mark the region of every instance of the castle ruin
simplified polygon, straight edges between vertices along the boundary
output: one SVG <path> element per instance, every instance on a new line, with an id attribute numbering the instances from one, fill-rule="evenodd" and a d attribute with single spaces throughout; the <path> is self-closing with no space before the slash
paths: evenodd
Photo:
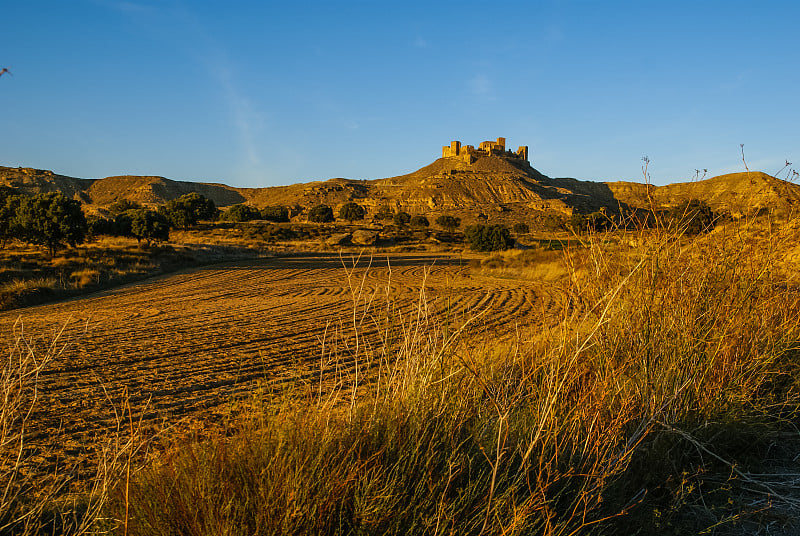
<path id="1" fill-rule="evenodd" d="M 518 158 L 528 162 L 528 146 L 520 146 L 516 152 L 506 151 L 505 144 L 507 139 L 500 137 L 495 141 L 484 141 L 479 144 L 478 149 L 471 145 L 466 145 L 462 146 L 460 141 L 452 141 L 450 145 L 442 147 L 442 158 L 457 158 L 469 164 L 475 162 L 479 157 L 486 156 L 502 156 Z"/>

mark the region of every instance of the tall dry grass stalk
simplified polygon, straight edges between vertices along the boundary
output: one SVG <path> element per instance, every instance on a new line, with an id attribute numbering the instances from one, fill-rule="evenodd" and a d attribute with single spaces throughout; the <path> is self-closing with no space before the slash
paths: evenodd
<path id="1" fill-rule="evenodd" d="M 133 534 L 582 534 L 609 529 L 615 519 L 647 500 L 661 473 L 682 462 L 674 452 L 659 447 L 664 437 L 685 439 L 706 422 L 735 423 L 774 414 L 775 405 L 792 410 L 797 374 L 787 382 L 774 381 L 793 370 L 800 337 L 800 303 L 793 273 L 779 257 L 784 237 L 732 227 L 694 240 L 670 233 L 639 234 L 637 248 L 627 248 L 606 236 L 590 236 L 582 250 L 564 250 L 569 273 L 558 318 L 500 335 L 473 329 L 480 317 L 454 319 L 444 300 L 428 298 L 423 284 L 415 309 L 394 301 L 389 284 L 372 288 L 347 269 L 353 303 L 352 318 L 329 328 L 322 346 L 318 373 L 299 382 L 295 389 L 273 390 L 257 400 L 257 410 L 215 440 L 179 443 L 158 462 L 138 472 L 115 503 L 118 514 L 125 506 Z"/>
<path id="2" fill-rule="evenodd" d="M 131 419 L 130 405 L 115 410 L 118 426 L 107 442 L 96 445 L 96 457 L 94 471 L 87 475 L 86 470 L 61 463 L 53 466 L 42 460 L 42 450 L 51 447 L 51 440 L 36 423 L 36 414 L 41 408 L 41 375 L 57 365 L 57 361 L 68 346 L 62 339 L 63 329 L 44 347 L 26 334 L 22 322 L 18 320 L 14 325 L 12 342 L 0 367 L 0 534 L 28 535 L 39 534 L 76 535 L 94 533 L 109 524 L 102 516 L 111 487 L 130 466 L 132 456 L 143 444 Z M 131 420 L 131 427 L 121 428 L 126 420 Z M 71 491 L 72 486 L 83 490 L 78 493 Z"/>

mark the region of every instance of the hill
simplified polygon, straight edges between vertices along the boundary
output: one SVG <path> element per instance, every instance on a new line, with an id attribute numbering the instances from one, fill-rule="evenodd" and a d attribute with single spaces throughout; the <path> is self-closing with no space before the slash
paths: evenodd
<path id="1" fill-rule="evenodd" d="M 114 176 L 101 179 L 84 179 L 59 175 L 47 170 L 0 167 L 0 184 L 15 187 L 26 193 L 60 191 L 83 202 L 89 211 L 98 211 L 120 199 L 127 199 L 148 206 L 159 205 L 190 192 L 197 192 L 211 199 L 221 208 L 242 202 L 259 207 L 270 205 L 296 206 L 305 210 L 323 202 L 334 207 L 350 201 L 362 204 L 371 214 L 384 204 L 396 210 L 433 215 L 447 213 L 460 216 L 467 222 L 479 217 L 495 221 L 520 220 L 548 213 L 570 214 L 574 211 L 586 213 L 604 208 L 613 212 L 638 208 L 668 208 L 690 199 L 701 199 L 717 210 L 739 215 L 766 209 L 784 213 L 800 205 L 800 186 L 776 178 L 760 172 L 734 173 L 699 181 L 656 186 L 632 182 L 597 182 L 566 178 L 550 178 L 531 166 L 527 159 L 527 147 L 524 156 L 506 150 L 503 145 L 493 144 L 488 150 L 455 147 L 456 156 L 446 155 L 407 175 L 371 180 L 353 180 L 341 178 L 283 186 L 259 188 L 237 188 L 225 184 L 177 181 L 157 176 Z"/>

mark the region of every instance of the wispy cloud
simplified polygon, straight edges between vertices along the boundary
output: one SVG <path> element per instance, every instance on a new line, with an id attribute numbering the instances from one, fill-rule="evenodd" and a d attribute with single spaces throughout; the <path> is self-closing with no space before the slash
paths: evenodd
<path id="1" fill-rule="evenodd" d="M 128 15 L 141 15 L 150 14 L 156 11 L 156 7 L 141 3 L 124 0 L 90 0 L 96 5 L 121 12 Z"/>
<path id="2" fill-rule="evenodd" d="M 424 48 L 429 48 L 429 44 L 423 37 L 419 36 L 418 36 L 414 39 L 413 44 L 414 48 L 426 49 Z"/>
<path id="3" fill-rule="evenodd" d="M 470 92 L 473 96 L 486 99 L 493 99 L 493 85 L 490 79 L 484 74 L 477 74 L 470 79 L 467 84 Z"/>

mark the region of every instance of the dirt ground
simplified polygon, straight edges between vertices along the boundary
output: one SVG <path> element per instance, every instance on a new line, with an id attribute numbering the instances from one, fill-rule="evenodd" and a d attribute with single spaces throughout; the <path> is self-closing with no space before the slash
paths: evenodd
<path id="1" fill-rule="evenodd" d="M 40 378 L 38 406 L 31 419 L 31 444 L 43 441 L 51 445 L 36 454 L 43 467 L 71 458 L 89 459 L 94 447 L 117 428 L 122 400 L 129 398 L 135 414 L 143 417 L 143 427 L 155 430 L 190 420 L 200 422 L 223 415 L 233 396 L 244 396 L 256 387 L 296 377 L 304 371 L 318 370 L 322 349 L 353 324 L 353 295 L 361 303 L 373 296 L 371 312 L 391 304 L 398 315 L 416 314 L 422 287 L 430 310 L 448 310 L 453 318 L 462 319 L 481 311 L 480 325 L 514 331 L 514 325 L 542 311 L 541 293 L 529 282 L 469 275 L 465 259 L 427 254 L 394 254 L 362 259 L 330 253 L 306 253 L 264 259 L 239 261 L 188 270 L 67 301 L 0 313 L 0 333 L 9 346 L 20 333 L 40 352 L 54 343 L 60 354 Z M 377 331 L 369 316 L 360 325 L 367 339 Z"/>

